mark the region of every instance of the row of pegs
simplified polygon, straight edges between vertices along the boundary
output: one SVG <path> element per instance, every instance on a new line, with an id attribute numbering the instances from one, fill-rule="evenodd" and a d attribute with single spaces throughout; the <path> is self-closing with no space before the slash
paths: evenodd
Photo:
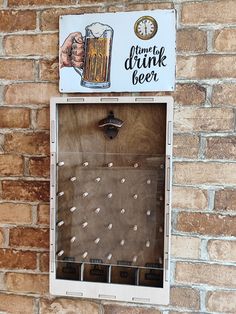
<path id="1" fill-rule="evenodd" d="M 114 166 L 113 162 L 110 162 L 105 165 L 105 166 L 109 168 L 112 168 Z M 61 161 L 56 164 L 60 167 L 61 167 L 65 165 L 65 162 L 63 161 Z M 89 162 L 87 161 L 83 162 L 82 165 L 83 167 L 87 167 L 89 166 Z M 140 166 L 139 163 L 137 163 L 137 162 L 133 164 L 133 168 L 138 168 Z"/>
<path id="2" fill-rule="evenodd" d="M 77 181 L 78 178 L 75 176 L 73 176 L 69 178 L 69 181 L 73 182 Z M 97 177 L 93 180 L 98 183 L 101 182 L 102 182 L 102 181 L 101 177 Z M 122 183 L 122 184 L 126 182 L 126 178 L 120 178 L 120 183 Z M 150 185 L 152 183 L 151 179 L 147 179 L 146 182 L 146 184 Z"/>
<path id="3" fill-rule="evenodd" d="M 84 259 L 88 257 L 88 252 L 87 251 L 83 252 L 83 253 L 81 257 Z M 63 251 L 65 250 L 61 250 L 56 254 L 60 257 L 63 256 L 65 252 Z M 106 257 L 107 260 L 111 260 L 113 255 L 112 253 L 108 253 Z M 133 256 L 132 261 L 134 263 L 136 263 L 138 259 L 138 256 L 134 255 L 136 256 Z M 158 263 L 162 265 L 163 263 L 163 260 L 160 256 L 158 260 L 160 262 Z"/>
<path id="4" fill-rule="evenodd" d="M 106 194 L 106 198 L 111 199 L 113 197 L 113 193 L 110 192 Z M 89 193 L 87 192 L 83 192 L 81 195 L 81 197 L 85 198 L 89 196 Z M 59 191 L 61 192 L 57 192 L 57 196 L 59 197 L 64 196 L 65 192 L 63 191 Z M 134 194 L 131 196 L 135 199 L 138 199 L 138 194 Z"/>

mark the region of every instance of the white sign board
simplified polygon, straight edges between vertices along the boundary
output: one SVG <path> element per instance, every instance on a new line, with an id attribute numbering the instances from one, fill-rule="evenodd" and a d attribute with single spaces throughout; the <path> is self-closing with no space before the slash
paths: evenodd
<path id="1" fill-rule="evenodd" d="M 78 92 L 82 93 L 101 92 L 131 92 L 154 91 L 173 91 L 175 87 L 175 41 L 176 37 L 175 16 L 175 10 L 154 10 L 150 11 L 143 11 L 115 13 L 73 15 L 60 16 L 60 49 L 59 53 L 60 75 L 60 92 Z"/>

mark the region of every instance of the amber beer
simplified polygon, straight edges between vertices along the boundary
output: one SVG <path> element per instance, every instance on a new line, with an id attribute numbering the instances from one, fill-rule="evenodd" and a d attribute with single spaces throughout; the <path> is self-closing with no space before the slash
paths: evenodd
<path id="1" fill-rule="evenodd" d="M 106 83 L 110 86 L 110 76 L 111 50 L 112 38 L 87 38 L 86 42 L 85 51 L 85 55 L 83 75 L 83 80 L 88 82 L 101 84 Z"/>

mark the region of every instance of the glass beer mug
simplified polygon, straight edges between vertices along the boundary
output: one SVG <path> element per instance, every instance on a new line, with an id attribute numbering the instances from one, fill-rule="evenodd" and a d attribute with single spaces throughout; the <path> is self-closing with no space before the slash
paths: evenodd
<path id="1" fill-rule="evenodd" d="M 86 26 L 85 30 L 84 45 L 85 49 L 84 64 L 83 70 L 79 69 L 78 67 L 74 67 L 75 71 L 80 74 L 81 78 L 81 86 L 92 88 L 110 88 L 110 76 L 111 56 L 113 36 L 113 29 L 108 25 L 102 24 L 97 22 L 90 25 Z"/>

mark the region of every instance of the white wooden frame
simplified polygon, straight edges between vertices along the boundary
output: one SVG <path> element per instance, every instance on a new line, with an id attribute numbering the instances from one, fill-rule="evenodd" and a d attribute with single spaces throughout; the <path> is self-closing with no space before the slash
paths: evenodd
<path id="1" fill-rule="evenodd" d="M 51 157 L 50 194 L 50 284 L 50 293 L 54 295 L 99 299 L 150 304 L 169 304 L 170 278 L 170 246 L 171 206 L 172 167 L 172 152 L 173 114 L 173 98 L 168 96 L 164 97 L 144 97 L 140 96 L 138 97 L 57 97 L 51 99 L 50 108 L 50 132 Z M 127 285 L 108 283 L 100 283 L 59 279 L 56 278 L 55 238 L 56 239 L 56 190 L 57 181 L 56 175 L 57 153 L 57 108 L 60 104 L 97 103 L 109 103 L 157 103 L 166 104 L 166 160 L 165 174 L 166 178 L 165 182 L 165 215 L 164 238 L 164 275 L 163 288 L 147 287 L 141 286 Z"/>

